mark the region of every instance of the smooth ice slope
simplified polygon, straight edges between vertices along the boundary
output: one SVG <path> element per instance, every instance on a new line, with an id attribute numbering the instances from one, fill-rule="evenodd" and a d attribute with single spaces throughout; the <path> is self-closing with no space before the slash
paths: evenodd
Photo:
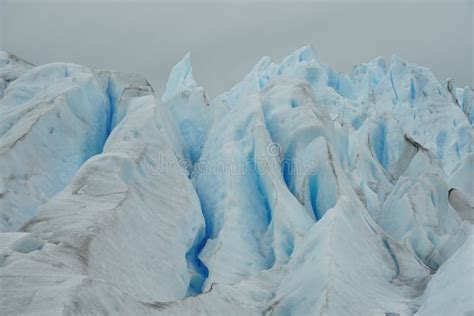
<path id="1" fill-rule="evenodd" d="M 4 52 L 0 56 L 0 151 L 0 221 L 0 313 L 5 314 L 54 314 L 273 315 L 467 315 L 474 313 L 473 234 L 474 211 L 472 101 L 472 88 L 456 88 L 450 79 L 440 84 L 429 69 L 408 63 L 395 55 L 387 64 L 381 57 L 355 67 L 350 74 L 338 73 L 316 60 L 311 47 L 302 47 L 277 64 L 264 56 L 241 82 L 211 101 L 193 77 L 189 53 L 172 69 L 164 96 L 155 96 L 148 82 L 139 76 L 92 70 L 73 64 L 51 64 L 37 67 Z"/>

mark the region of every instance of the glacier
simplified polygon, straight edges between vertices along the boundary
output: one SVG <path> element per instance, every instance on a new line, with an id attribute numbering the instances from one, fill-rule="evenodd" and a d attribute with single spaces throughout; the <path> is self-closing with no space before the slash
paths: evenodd
<path id="1" fill-rule="evenodd" d="M 131 315 L 469 315 L 474 314 L 474 214 L 473 91 L 471 87 L 456 87 L 452 79 L 439 82 L 430 70 L 394 56 L 387 63 L 382 57 L 354 67 L 350 74 L 341 73 L 319 62 L 311 47 L 302 47 L 277 63 L 264 56 L 239 83 L 221 95 L 211 99 L 193 77 L 191 57 L 189 53 L 172 69 L 164 94 L 159 96 L 147 80 L 140 75 L 93 69 L 70 63 L 55 63 L 36 66 L 12 54 L 0 51 L 0 314 L 5 315 L 108 314 Z"/>

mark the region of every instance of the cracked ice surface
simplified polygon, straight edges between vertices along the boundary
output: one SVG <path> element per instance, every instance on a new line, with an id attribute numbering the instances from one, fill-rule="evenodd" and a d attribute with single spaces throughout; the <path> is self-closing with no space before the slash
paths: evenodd
<path id="1" fill-rule="evenodd" d="M 58 63 L 36 66 L 8 53 L 0 53 L 0 309 L 2 314 L 83 314 L 270 315 L 398 315 L 469 314 L 474 312 L 473 247 L 472 227 L 474 220 L 474 155 L 472 151 L 472 88 L 456 88 L 451 80 L 439 83 L 430 70 L 395 57 L 387 64 L 381 57 L 355 67 L 350 74 L 338 73 L 316 59 L 310 47 L 302 47 L 278 64 L 264 56 L 241 82 L 211 101 L 193 78 L 189 53 L 172 70 L 164 95 L 156 97 L 149 83 L 141 76 L 89 69 L 75 64 Z"/>

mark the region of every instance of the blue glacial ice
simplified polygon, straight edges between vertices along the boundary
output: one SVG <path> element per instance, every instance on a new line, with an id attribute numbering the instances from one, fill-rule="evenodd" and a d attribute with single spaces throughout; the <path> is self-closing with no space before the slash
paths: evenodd
<path id="1" fill-rule="evenodd" d="M 36 66 L 12 54 L 0 52 L 0 313 L 34 315 L 78 314 L 165 315 L 416 315 L 469 315 L 474 312 L 473 239 L 474 210 L 473 97 L 472 87 L 456 88 L 452 80 L 439 82 L 429 69 L 410 63 L 394 55 L 388 63 L 382 57 L 354 67 L 350 74 L 339 73 L 319 62 L 310 47 L 303 47 L 276 64 L 268 57 L 262 58 L 243 80 L 223 94 L 211 99 L 194 79 L 189 53 L 171 71 L 164 95 L 156 95 L 147 80 L 138 75 L 96 70 L 65 62 Z"/>

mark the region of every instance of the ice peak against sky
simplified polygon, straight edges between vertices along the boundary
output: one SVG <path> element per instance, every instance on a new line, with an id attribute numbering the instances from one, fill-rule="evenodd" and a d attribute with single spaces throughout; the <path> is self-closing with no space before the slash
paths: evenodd
<path id="1" fill-rule="evenodd" d="M 35 1 L 7 1 L 1 10 L 3 15 L 0 31 L 0 46 L 37 64 L 60 60 L 74 62 L 94 67 L 141 73 L 150 80 L 157 91 L 163 93 L 170 69 L 189 51 L 193 55 L 194 76 L 212 97 L 226 90 L 241 79 L 263 55 L 278 61 L 297 47 L 312 44 L 320 60 L 340 71 L 349 71 L 355 64 L 382 55 L 387 61 L 394 52 L 408 60 L 431 68 L 440 81 L 452 76 L 458 86 L 473 85 L 472 21 L 473 11 L 472 1 L 418 1 L 416 7 L 408 2 L 340 1 L 333 3 L 325 1 L 299 1 L 295 3 L 279 1 L 270 5 L 264 1 L 253 3 L 246 1 L 227 1 L 220 3 L 209 1 L 190 1 L 175 3 L 164 1 L 99 1 L 64 2 L 39 0 Z"/>

